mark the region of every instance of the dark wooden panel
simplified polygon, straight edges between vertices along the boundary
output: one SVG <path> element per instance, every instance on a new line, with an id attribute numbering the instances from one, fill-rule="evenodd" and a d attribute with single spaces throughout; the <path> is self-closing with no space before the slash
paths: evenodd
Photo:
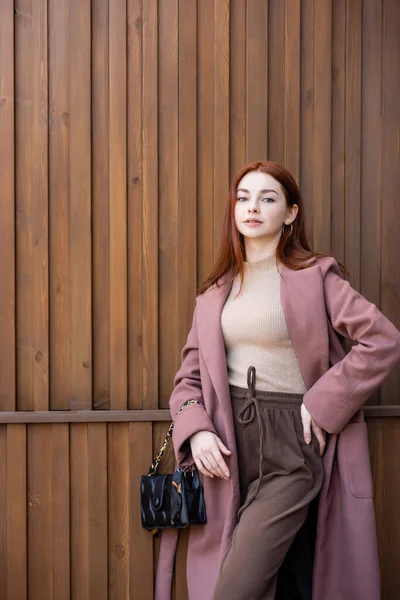
<path id="1" fill-rule="evenodd" d="M 53 0 L 48 4 L 49 16 L 49 140 L 49 267 L 49 338 L 51 359 L 49 364 L 50 382 L 50 409 L 67 410 L 70 406 L 71 380 L 70 364 L 71 356 L 70 336 L 71 318 L 70 285 L 70 272 L 73 267 L 70 262 L 69 181 L 69 79 L 70 73 L 69 62 L 70 31 L 68 26 L 69 4 L 67 0 L 59 2 Z"/>
<path id="2" fill-rule="evenodd" d="M 360 290 L 360 221 L 361 217 L 360 206 L 360 163 L 361 141 L 361 0 L 354 0 L 347 2 L 346 21 L 346 56 L 345 60 L 346 74 L 345 101 L 345 191 L 346 196 L 345 215 L 345 257 L 346 265 L 350 272 L 350 281 L 353 287 Z"/>
<path id="3" fill-rule="evenodd" d="M 373 0 L 368 0 L 362 4 L 362 51 L 361 130 L 362 134 L 361 155 L 361 192 L 360 197 L 362 218 L 360 223 L 361 237 L 360 292 L 372 302 L 381 308 L 381 282 L 380 278 L 381 268 L 381 246 L 382 242 L 381 227 L 381 203 L 382 167 L 381 157 L 382 151 L 382 52 L 382 4 Z M 368 400 L 367 404 L 374 405 L 380 403 L 380 393 L 378 389 Z"/>
<path id="4" fill-rule="evenodd" d="M 53 570 L 52 574 L 53 582 L 53 598 L 58 600 L 70 600 L 70 499 L 69 478 L 70 467 L 69 452 L 69 424 L 53 424 L 51 428 L 52 460 L 52 536 Z M 96 473 L 96 468 L 94 463 L 92 472 Z"/>
<path id="5" fill-rule="evenodd" d="M 47 126 L 48 122 L 47 35 L 47 6 L 25 0 L 16 0 L 15 5 L 15 84 L 16 106 L 15 120 L 16 190 L 16 231 L 17 349 L 16 353 L 18 374 L 17 381 L 17 407 L 21 410 L 47 410 L 49 405 L 49 385 L 48 370 L 49 358 L 48 335 L 48 147 Z"/>
<path id="6" fill-rule="evenodd" d="M 300 30 L 300 12 L 301 4 L 300 0 L 286 0 L 285 7 L 285 97 L 284 136 L 285 140 L 284 153 L 284 165 L 292 174 L 298 183 L 300 175 L 300 159 L 299 155 L 300 147 Z"/>
<path id="7" fill-rule="evenodd" d="M 248 62 L 246 56 L 247 34 L 244 24 L 246 20 L 246 10 L 247 4 L 246 0 L 231 0 L 230 5 L 230 57 L 235 57 L 230 59 L 230 120 L 230 180 L 235 175 L 238 170 L 242 168 L 246 161 L 246 117 L 247 93 L 245 82 L 246 82 L 247 66 Z M 204 174 L 199 170 L 200 175 L 199 180 L 199 186 Z M 265 77 L 267 77 L 267 63 L 265 66 Z M 199 18 L 199 27 L 201 27 L 202 20 Z"/>
<path id="8" fill-rule="evenodd" d="M 17 600 L 26 600 L 28 588 L 27 567 L 27 530 L 26 513 L 27 503 L 26 474 L 26 429 L 24 425 L 15 425 L 9 426 L 1 425 L 0 430 L 0 569 L 0 598 L 7 600 L 11 598 Z"/>
<path id="9" fill-rule="evenodd" d="M 378 541 L 378 547 L 381 571 L 381 592 L 382 600 L 397 600 L 400 583 L 400 573 L 398 568 L 400 552 L 400 517 L 398 507 L 398 500 L 400 496 L 400 478 L 398 469 L 394 468 L 394 461 L 400 452 L 400 419 L 369 419 L 368 429 L 371 463 L 374 487 L 375 510 Z"/>
<path id="10" fill-rule="evenodd" d="M 159 450 L 152 447 L 152 423 L 131 423 L 129 427 L 129 449 L 130 481 L 130 518 L 129 522 L 130 550 L 130 561 L 129 565 L 130 579 L 129 591 L 131 600 L 153 600 L 153 536 L 141 527 L 140 504 L 140 476 L 147 474 L 153 457 Z"/>
<path id="11" fill-rule="evenodd" d="M 143 409 L 156 409 L 158 404 L 158 315 L 157 307 L 158 299 L 158 109 L 158 87 L 157 74 L 158 70 L 157 55 L 158 41 L 157 37 L 158 21 L 157 0 L 149 0 L 142 5 L 142 117 L 143 210 L 142 229 L 143 257 L 143 368 Z"/>
<path id="12" fill-rule="evenodd" d="M 159 381 L 160 385 L 159 408 L 167 408 L 171 390 L 171 383 L 179 365 L 180 346 L 179 341 L 179 285 L 180 277 L 178 260 L 179 254 L 179 189 L 178 185 L 179 173 L 179 140 L 180 124 L 178 120 L 179 111 L 178 30 L 178 0 L 167 0 L 159 5 L 160 30 L 159 35 L 159 130 L 159 218 L 159 306 L 160 329 L 159 346 L 160 354 L 163 358 L 159 366 Z M 190 128 L 190 134 L 195 141 L 195 131 Z"/>
<path id="13" fill-rule="evenodd" d="M 305 208 L 305 220 L 306 232 L 309 240 L 313 240 L 314 192 L 314 77 L 314 0 L 303 0 L 300 5 L 300 33 L 301 37 L 300 60 L 301 67 L 300 79 L 301 87 L 300 118 L 301 122 L 300 133 L 300 188 Z"/>
<path id="14" fill-rule="evenodd" d="M 330 252 L 331 241 L 330 236 L 331 210 L 330 184 L 331 162 L 331 75 L 332 53 L 332 0 L 323 0 L 315 3 L 314 10 L 314 108 L 314 178 L 313 197 L 314 207 L 313 211 L 314 239 L 310 240 L 316 252 Z"/>
<path id="15" fill-rule="evenodd" d="M 179 165 L 178 188 L 179 198 L 185 198 L 185 202 L 179 202 L 179 225 L 178 229 L 179 251 L 178 255 L 179 275 L 178 298 L 178 343 L 180 349 L 184 345 L 192 320 L 197 283 L 196 278 L 197 259 L 196 255 L 197 207 L 196 193 L 197 189 L 197 102 L 197 75 L 195 70 L 197 51 L 197 0 L 179 0 L 179 25 L 178 29 L 179 51 Z M 221 177 L 228 177 L 228 135 L 227 131 L 228 117 L 223 122 L 225 126 L 221 132 L 226 145 L 223 154 L 226 159 Z M 222 55 L 220 60 L 224 63 L 220 66 L 221 80 L 226 74 L 224 68 L 226 58 L 224 54 L 226 47 L 222 45 L 217 49 Z M 223 94 L 219 102 L 226 102 L 224 109 L 228 108 L 228 92 L 224 84 Z M 219 77 L 214 89 L 219 90 Z M 228 85 L 227 77 L 223 83 Z M 228 40 L 227 34 L 223 42 Z"/>
<path id="16" fill-rule="evenodd" d="M 109 71 L 109 3 L 102 0 L 93 0 L 91 18 L 92 26 L 92 77 L 91 82 L 92 96 L 92 238 L 93 260 L 92 264 L 93 292 L 93 304 L 92 308 L 93 320 L 93 409 L 110 409 L 110 362 L 111 358 L 110 331 L 110 164 L 109 132 L 110 122 L 109 89 L 110 84 Z"/>
<path id="17" fill-rule="evenodd" d="M 199 285 L 205 280 L 212 268 L 214 259 L 214 228 L 212 224 L 214 200 L 213 196 L 214 156 L 213 132 L 214 128 L 214 86 L 213 73 L 214 51 L 214 0 L 203 0 L 197 4 L 198 32 L 198 113 L 197 117 L 198 137 L 197 162 L 198 181 L 197 194 L 198 199 L 197 222 L 197 235 L 198 275 L 197 284 Z"/>
<path id="18" fill-rule="evenodd" d="M 143 302 L 142 293 L 143 271 L 143 241 L 142 236 L 143 202 L 142 134 L 142 30 L 143 26 L 142 11 L 142 0 L 127 0 L 127 107 L 128 137 L 127 154 L 128 166 L 127 170 L 128 190 L 128 206 L 127 210 L 128 230 L 127 248 L 128 258 L 128 358 L 128 399 L 129 409 L 142 409 L 143 399 Z"/>
<path id="19" fill-rule="evenodd" d="M 382 177 L 381 200 L 382 204 L 381 287 L 381 309 L 393 322 L 400 330 L 400 295 L 399 291 L 400 273 L 400 233 L 399 222 L 400 204 L 399 200 L 400 178 L 400 148 L 399 144 L 400 134 L 400 38 L 398 34 L 400 27 L 400 4 L 395 0 L 385 0 L 383 7 L 383 48 L 382 79 Z M 384 383 L 381 389 L 381 402 L 385 404 L 400 403 L 400 369 L 396 368 Z"/>
<path id="20" fill-rule="evenodd" d="M 108 471 L 108 517 L 109 527 L 108 550 L 109 584 L 108 599 L 115 600 L 128 597 L 129 591 L 129 554 L 130 548 L 129 529 L 129 434 L 128 424 L 109 424 L 108 429 L 108 464 L 113 466 Z"/>
<path id="21" fill-rule="evenodd" d="M 245 92 L 246 104 L 246 125 L 245 129 L 246 157 L 247 162 L 267 159 L 268 135 L 268 102 L 269 90 L 268 67 L 268 0 L 247 0 L 245 18 L 241 25 L 243 31 L 245 23 L 246 39 L 245 46 L 246 52 L 245 73 L 242 81 L 237 84 Z"/>
<path id="22" fill-rule="evenodd" d="M 88 498 L 89 552 L 88 560 L 89 568 L 89 598 L 95 598 L 99 600 L 108 600 L 108 582 L 109 578 L 108 559 L 108 473 L 107 446 L 107 424 L 88 424 L 87 436 L 88 450 Z M 111 462 L 110 472 L 114 467 Z"/>
<path id="23" fill-rule="evenodd" d="M 214 67 L 213 71 L 214 89 L 214 157 L 213 187 L 214 205 L 213 210 L 214 240 L 214 259 L 219 249 L 219 244 L 222 221 L 225 210 L 225 205 L 229 187 L 229 0 L 214 0 Z"/>
<path id="24" fill-rule="evenodd" d="M 0 357 L 0 410 L 15 410 L 16 402 L 15 337 L 15 187 L 14 180 L 15 176 L 14 103 L 14 9 L 12 0 L 1 0 L 0 5 L 0 74 L 0 177 L 1 201 L 0 236 Z"/>
<path id="25" fill-rule="evenodd" d="M 87 410 L 91 408 L 92 388 L 92 301 L 91 286 L 92 282 L 91 271 L 92 267 L 91 256 L 91 81 L 91 23 L 90 0 L 70 0 L 69 18 L 70 38 L 69 64 L 70 70 L 70 117 L 69 121 L 70 143 L 69 165 L 70 173 L 70 199 L 69 208 L 70 230 L 70 266 L 71 335 L 70 362 L 71 384 L 70 405 L 71 409 Z"/>
<path id="26" fill-rule="evenodd" d="M 29 595 L 35 599 L 52 600 L 52 583 L 53 561 L 52 542 L 53 538 L 52 521 L 52 425 L 39 424 L 27 427 L 27 451 L 28 455 L 27 484 L 28 509 L 27 530 L 27 538 Z"/>
<path id="27" fill-rule="evenodd" d="M 127 230 L 126 151 L 127 122 L 126 105 L 126 0 L 109 0 L 109 128 L 109 159 L 110 163 L 109 180 L 110 240 L 110 408 L 116 410 L 127 409 L 127 246 Z"/>
<path id="28" fill-rule="evenodd" d="M 268 55 L 269 65 L 269 79 L 270 83 L 269 87 L 268 118 L 268 159 L 284 164 L 284 129 L 285 85 L 284 59 L 285 53 L 285 42 L 284 38 L 285 28 L 285 3 L 280 0 L 269 0 L 268 30 L 269 44 L 269 51 Z M 252 90 L 253 95 L 256 92 Z"/>
<path id="29" fill-rule="evenodd" d="M 345 262 L 345 203 L 346 199 L 345 188 L 345 100 L 346 78 L 346 0 L 338 0 L 333 3 L 332 10 L 332 117 L 331 180 L 331 251 L 338 261 Z"/>

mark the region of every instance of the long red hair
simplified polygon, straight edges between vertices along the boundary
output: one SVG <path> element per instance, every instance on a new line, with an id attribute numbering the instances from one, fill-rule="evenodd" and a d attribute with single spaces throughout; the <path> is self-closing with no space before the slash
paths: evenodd
<path id="1" fill-rule="evenodd" d="M 215 283 L 218 285 L 219 278 L 232 269 L 232 279 L 239 273 L 243 284 L 245 250 L 244 237 L 237 229 L 234 216 L 237 197 L 237 190 L 240 180 L 248 173 L 252 171 L 260 171 L 270 175 L 280 183 L 283 189 L 288 207 L 298 204 L 298 212 L 293 224 L 293 231 L 289 237 L 281 236 L 277 247 L 276 256 L 278 260 L 293 270 L 298 270 L 306 268 L 312 265 L 318 257 L 327 257 L 333 255 L 313 252 L 307 239 L 304 218 L 304 206 L 298 185 L 290 172 L 274 161 L 258 161 L 249 163 L 242 168 L 233 179 L 231 185 L 223 222 L 219 251 L 216 263 L 210 275 L 197 290 L 198 295 L 203 293 Z M 343 274 L 349 274 L 345 266 L 337 260 Z"/>

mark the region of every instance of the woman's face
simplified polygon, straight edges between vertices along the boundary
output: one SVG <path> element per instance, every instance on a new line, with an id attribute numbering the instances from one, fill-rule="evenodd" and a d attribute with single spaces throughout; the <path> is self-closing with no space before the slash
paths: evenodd
<path id="1" fill-rule="evenodd" d="M 284 222 L 287 226 L 293 221 L 298 211 L 298 206 L 288 207 L 281 184 L 270 175 L 259 171 L 251 171 L 244 176 L 238 184 L 235 211 L 235 220 L 237 229 L 246 237 L 253 240 L 260 239 L 279 242 Z M 250 222 L 254 219 L 258 222 Z"/>

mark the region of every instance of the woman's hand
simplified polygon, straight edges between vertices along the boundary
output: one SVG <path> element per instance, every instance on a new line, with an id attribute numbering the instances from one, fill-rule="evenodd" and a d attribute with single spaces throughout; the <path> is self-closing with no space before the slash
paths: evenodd
<path id="1" fill-rule="evenodd" d="M 313 431 L 317 438 L 319 442 L 320 450 L 321 457 L 325 448 L 326 443 L 325 441 L 326 437 L 326 433 L 315 421 L 311 416 L 304 404 L 301 404 L 301 414 L 303 425 L 304 434 L 304 438 L 307 444 L 311 443 L 311 430 Z"/>
<path id="2" fill-rule="evenodd" d="M 225 446 L 217 435 L 208 431 L 201 431 L 192 435 L 189 440 L 194 461 L 199 471 L 205 475 L 212 478 L 216 476 L 227 480 L 230 476 L 228 468 L 221 454 L 231 455 L 231 451 Z"/>

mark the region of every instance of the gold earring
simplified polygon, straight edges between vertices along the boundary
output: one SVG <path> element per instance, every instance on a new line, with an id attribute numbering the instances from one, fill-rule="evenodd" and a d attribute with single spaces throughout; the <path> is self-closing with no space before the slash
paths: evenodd
<path id="1" fill-rule="evenodd" d="M 291 235 L 293 231 L 293 227 L 292 223 L 290 223 L 290 227 L 291 229 L 289 235 L 285 235 L 284 230 L 285 226 L 285 222 L 283 225 L 282 231 L 283 235 L 285 238 L 289 238 Z"/>

